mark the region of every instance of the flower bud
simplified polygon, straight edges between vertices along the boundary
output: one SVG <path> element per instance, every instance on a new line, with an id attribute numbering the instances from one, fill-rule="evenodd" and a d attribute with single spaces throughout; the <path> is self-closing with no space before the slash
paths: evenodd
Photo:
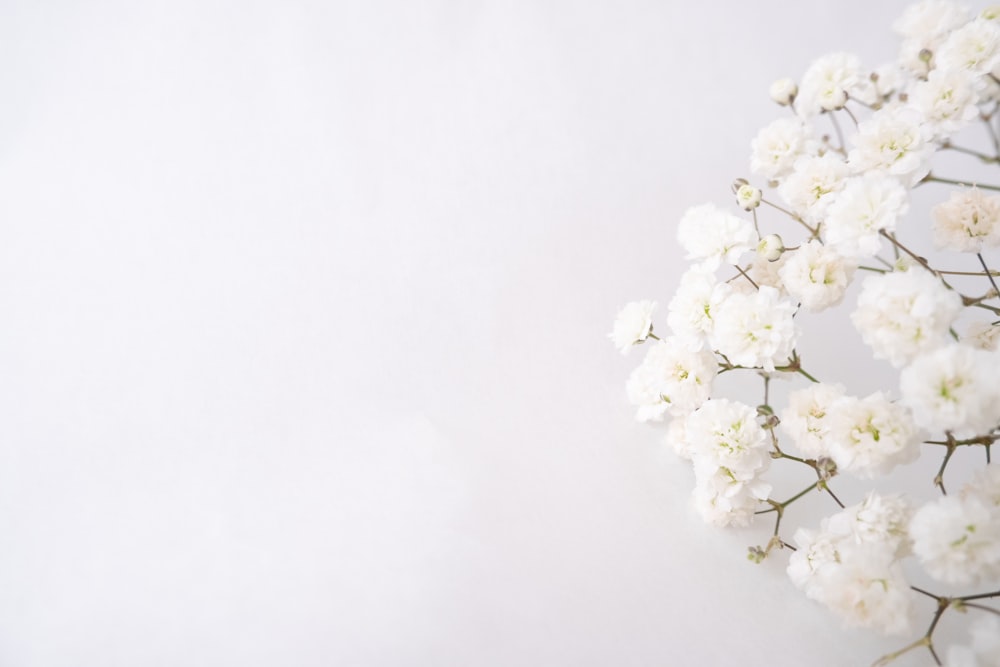
<path id="1" fill-rule="evenodd" d="M 748 184 L 743 184 L 736 192 L 737 204 L 746 211 L 750 211 L 758 207 L 762 198 L 762 194 L 761 190 Z"/>
<path id="2" fill-rule="evenodd" d="M 794 100 L 798 92 L 798 88 L 794 81 L 788 78 L 783 78 L 777 80 L 772 83 L 769 89 L 769 94 L 772 100 L 778 104 L 784 106 L 790 105 Z"/>
<path id="3" fill-rule="evenodd" d="M 785 249 L 781 237 L 775 234 L 764 236 L 757 245 L 757 254 L 769 262 L 774 262 L 780 258 Z"/>
<path id="4" fill-rule="evenodd" d="M 840 89 L 833 92 L 828 96 L 821 97 L 820 106 L 826 111 L 835 111 L 843 108 L 847 104 L 848 95 L 846 91 L 842 89 Z"/>
<path id="5" fill-rule="evenodd" d="M 816 460 L 816 471 L 820 479 L 824 481 L 829 479 L 837 474 L 837 466 L 833 459 L 826 457 L 821 457 Z"/>

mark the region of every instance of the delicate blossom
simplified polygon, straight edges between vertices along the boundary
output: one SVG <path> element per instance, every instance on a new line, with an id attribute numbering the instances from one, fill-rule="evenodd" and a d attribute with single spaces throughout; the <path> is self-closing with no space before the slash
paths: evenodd
<path id="1" fill-rule="evenodd" d="M 791 356 L 799 332 L 793 320 L 795 305 L 781 296 L 777 289 L 765 285 L 749 293 L 734 293 L 721 303 L 716 315 L 712 340 L 716 349 L 734 364 L 751 367 L 760 367 L 770 371 L 774 371 L 776 363 L 783 363 Z"/>
<path id="2" fill-rule="evenodd" d="M 939 248 L 961 252 L 978 253 L 986 246 L 1000 246 L 1000 197 L 984 195 L 980 189 L 973 187 L 952 192 L 948 200 L 935 206 L 931 210 L 932 225 L 935 245 Z"/>
<path id="3" fill-rule="evenodd" d="M 639 421 L 660 420 L 665 412 L 675 416 L 684 415 L 694 410 L 707 400 L 710 394 L 712 381 L 717 374 L 718 364 L 713 354 L 705 350 L 694 351 L 685 346 L 681 340 L 674 336 L 656 342 L 650 347 L 641 365 L 634 370 L 627 383 L 627 391 L 630 401 L 638 408 L 636 417 Z"/>
<path id="4" fill-rule="evenodd" d="M 645 341 L 651 332 L 652 328 L 652 314 L 656 307 L 656 302 L 646 300 L 627 304 L 617 315 L 612 332 L 609 336 L 622 354 L 626 354 L 633 345 Z"/>
<path id="5" fill-rule="evenodd" d="M 671 420 L 668 426 L 665 437 L 665 442 L 673 451 L 677 456 L 683 459 L 690 460 L 691 458 L 690 446 L 687 437 L 686 422 L 686 418 L 677 418 Z"/>
<path id="6" fill-rule="evenodd" d="M 977 104 L 979 100 L 977 80 L 974 75 L 966 70 L 956 69 L 952 70 L 936 69 L 929 73 L 927 80 L 919 82 L 912 88 L 909 98 L 914 107 L 922 114 L 937 139 L 947 139 L 979 116 L 979 110 Z"/>
<path id="7" fill-rule="evenodd" d="M 810 126 L 797 118 L 779 118 L 760 130 L 751 143 L 752 153 L 750 167 L 753 172 L 773 181 L 778 181 L 790 172 L 799 158 L 816 154 L 820 145 Z"/>
<path id="8" fill-rule="evenodd" d="M 969 324 L 963 337 L 962 342 L 977 348 L 987 350 L 997 350 L 1000 345 L 1000 325 L 996 324 L 992 322 L 979 320 Z"/>
<path id="9" fill-rule="evenodd" d="M 862 399 L 849 396 L 841 397 L 830 406 L 828 415 L 829 431 L 827 437 L 830 455 L 840 470 L 848 471 L 861 478 L 872 478 L 887 473 L 897 465 L 913 462 L 919 455 L 918 429 L 913 425 L 913 416 L 907 408 L 890 400 L 881 392 L 876 392 Z"/>
<path id="10" fill-rule="evenodd" d="M 762 200 L 762 193 L 760 189 L 746 183 L 744 183 L 737 188 L 736 195 L 738 205 L 744 210 L 749 212 L 758 207 Z"/>
<path id="11" fill-rule="evenodd" d="M 773 82 L 769 88 L 769 94 L 772 100 L 778 104 L 784 106 L 792 104 L 798 92 L 798 87 L 792 79 L 786 78 L 782 78 Z"/>
<path id="12" fill-rule="evenodd" d="M 757 255 L 769 262 L 776 262 L 781 256 L 785 249 L 783 242 L 780 236 L 776 234 L 770 234 L 761 238 L 757 246 Z"/>
<path id="13" fill-rule="evenodd" d="M 923 119 L 919 112 L 909 107 L 886 107 L 873 113 L 870 119 L 861 122 L 853 140 L 855 148 L 849 152 L 848 160 L 855 173 L 880 171 L 899 178 L 904 185 L 912 187 L 930 171 L 930 159 L 934 151 L 929 128 L 922 123 Z"/>
<path id="14" fill-rule="evenodd" d="M 951 32 L 935 54 L 935 64 L 939 69 L 963 69 L 980 74 L 990 73 L 1000 62 L 1000 25 L 990 20 L 980 18 L 973 20 Z"/>
<path id="15" fill-rule="evenodd" d="M 899 62 L 905 67 L 916 74 L 925 75 L 930 67 L 930 61 L 944 39 L 951 31 L 967 23 L 971 17 L 968 7 L 952 0 L 923 0 L 908 7 L 900 18 L 894 23 L 893 29 L 904 38 L 900 48 Z M 926 58 L 922 56 L 923 52 L 927 54 Z"/>
<path id="16" fill-rule="evenodd" d="M 730 285 L 718 282 L 714 274 L 698 269 L 691 269 L 681 276 L 680 284 L 668 307 L 669 312 L 667 319 L 668 325 L 675 334 L 684 339 L 689 346 L 697 349 L 701 348 L 705 339 L 713 334 L 715 317 L 721 304 L 732 291 Z"/>
<path id="17" fill-rule="evenodd" d="M 913 550 L 924 569 L 934 578 L 947 584 L 969 584 L 985 580 L 990 581 L 1000 577 L 1000 507 L 974 493 L 966 493 L 961 495 L 948 495 L 926 504 L 917 510 L 910 523 L 910 534 L 913 541 Z"/>
<path id="18" fill-rule="evenodd" d="M 819 532 L 800 528 L 793 537 L 799 548 L 790 556 L 787 572 L 793 583 L 809 597 L 828 607 L 848 624 L 872 628 L 888 635 L 902 634 L 910 630 L 916 597 L 910 589 L 898 560 L 905 540 L 901 524 L 907 515 L 907 508 L 897 499 L 880 497 L 872 494 L 859 506 L 850 507 L 823 521 Z"/>
<path id="19" fill-rule="evenodd" d="M 901 372 L 900 381 L 903 402 L 912 409 L 915 422 L 920 427 L 933 432 L 949 431 L 959 437 L 969 437 L 989 431 L 1000 423 L 1000 388 L 997 384 L 997 378 L 1000 374 L 1000 358 L 994 353 L 959 344 L 951 344 L 920 356 Z"/>
<path id="20" fill-rule="evenodd" d="M 852 321 L 868 345 L 872 347 L 875 358 L 888 360 L 895 367 L 902 367 L 914 359 L 917 355 L 943 345 L 949 330 L 962 308 L 961 298 L 954 292 L 946 288 L 931 273 L 920 268 L 913 269 L 871 276 L 864 280 L 855 311 L 851 315 Z"/>
<path id="21" fill-rule="evenodd" d="M 697 482 L 694 496 L 696 507 L 706 520 L 717 525 L 745 525 L 751 521 L 759 501 L 767 498 L 771 487 L 759 477 L 770 465 L 769 445 L 766 433 L 756 420 L 756 411 L 747 405 L 725 399 L 711 399 L 686 419 L 685 432 Z"/>
<path id="22" fill-rule="evenodd" d="M 871 83 L 867 72 L 863 70 L 858 56 L 847 53 L 832 53 L 818 59 L 809 67 L 803 76 L 796 100 L 796 106 L 799 111 L 807 116 L 814 115 L 823 111 L 831 111 L 842 108 L 852 95 L 866 99 L 870 97 Z"/>
<path id="23" fill-rule="evenodd" d="M 841 535 L 848 536 L 857 544 L 877 544 L 885 548 L 899 558 L 909 555 L 911 547 L 908 529 L 913 510 L 906 497 L 896 494 L 882 495 L 872 491 L 867 494 L 861 503 L 847 508 L 842 512 L 830 518 L 828 529 Z"/>
<path id="24" fill-rule="evenodd" d="M 825 246 L 817 241 L 808 241 L 792 252 L 788 253 L 780 272 L 783 285 L 790 295 L 810 311 L 820 311 L 840 303 L 855 271 L 857 263 L 844 257 L 830 246 Z"/>
<path id="25" fill-rule="evenodd" d="M 791 173 L 786 176 L 778 190 L 780 196 L 792 209 L 797 214 L 809 222 L 815 222 L 823 219 L 828 208 L 842 189 L 849 174 L 848 165 L 833 153 L 828 153 L 820 157 L 806 156 L 797 160 Z"/>
<path id="26" fill-rule="evenodd" d="M 811 458 L 817 458 L 830 455 L 828 437 L 830 428 L 828 417 L 830 409 L 834 402 L 844 396 L 845 388 L 840 384 L 813 383 L 806 387 L 792 392 L 788 395 L 788 405 L 780 414 L 780 426 L 784 433 L 789 436 L 796 449 L 804 455 Z"/>
<path id="27" fill-rule="evenodd" d="M 680 244 L 687 252 L 687 260 L 701 260 L 704 267 L 709 270 L 713 270 L 723 262 L 734 264 L 738 262 L 741 255 L 753 249 L 756 243 L 756 234 L 751 222 L 720 209 L 713 204 L 705 204 L 687 209 L 679 223 L 677 233 Z"/>
<path id="28" fill-rule="evenodd" d="M 895 179 L 878 172 L 850 178 L 845 184 L 844 188 L 830 208 L 826 220 L 826 240 L 842 255 L 858 258 L 875 256 L 881 248 L 880 231 L 895 231 L 898 220 L 908 211 L 908 197 L 905 188 Z"/>

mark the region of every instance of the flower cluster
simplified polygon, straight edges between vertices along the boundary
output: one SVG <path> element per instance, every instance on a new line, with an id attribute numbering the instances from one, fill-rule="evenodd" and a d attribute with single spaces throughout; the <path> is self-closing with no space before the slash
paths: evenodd
<path id="1" fill-rule="evenodd" d="M 822 521 L 819 530 L 798 529 L 793 537 L 799 548 L 790 556 L 787 572 L 794 585 L 809 597 L 826 605 L 850 624 L 874 628 L 886 634 L 902 634 L 910 630 L 915 608 L 916 597 L 904 575 L 900 560 L 909 553 L 910 545 L 907 524 L 911 512 L 904 498 L 897 496 L 880 496 L 872 492 L 859 504 L 848 508 Z"/>
<path id="2" fill-rule="evenodd" d="M 750 558 L 758 562 L 776 551 L 790 550 L 787 572 L 793 585 L 847 622 L 891 635 L 911 632 L 915 618 L 930 597 L 931 628 L 910 645 L 885 657 L 886 662 L 907 651 L 927 646 L 936 664 L 943 664 L 933 641 L 938 619 L 955 611 L 1000 614 L 989 602 L 1000 597 L 1000 464 L 991 464 L 991 446 L 1000 439 L 1000 289 L 986 253 L 1000 246 L 1000 186 L 977 178 L 940 176 L 939 153 L 970 160 L 968 169 L 1000 166 L 1000 8 L 976 14 L 952 0 L 923 0 L 907 9 L 893 26 L 901 41 L 896 60 L 871 68 L 851 53 L 837 52 L 816 59 L 798 79 L 780 78 L 768 90 L 773 101 L 792 110 L 760 130 L 750 143 L 750 170 L 759 181 L 736 179 L 732 207 L 710 203 L 689 207 L 678 220 L 677 239 L 691 263 L 668 303 L 664 330 L 653 334 L 653 302 L 630 303 L 619 313 L 611 338 L 622 352 L 643 343 L 649 351 L 627 381 L 627 393 L 640 421 L 666 422 L 666 443 L 693 467 L 693 507 L 706 522 L 719 526 L 745 526 L 770 514 L 775 527 L 766 547 L 751 547 Z M 898 371 L 898 383 L 869 394 L 851 391 L 849 378 L 818 378 L 808 370 L 798 347 L 810 314 L 846 307 L 849 321 L 870 354 Z M 850 507 L 833 491 L 841 474 L 872 485 L 921 456 L 937 455 L 942 465 L 929 487 L 936 498 L 883 493 L 876 487 Z M 946 656 L 953 665 L 1000 665 L 1000 628 L 989 619 L 971 624 L 971 644 L 951 647 Z M 817 523 L 801 525 L 786 541 L 785 507 L 803 498 L 824 498 L 837 510 Z M 762 378 L 763 400 L 741 401 L 717 395 L 719 375 L 750 372 Z M 958 492 L 947 494 L 944 474 L 954 455 L 983 466 Z M 807 474 L 808 487 L 786 497 L 772 472 L 776 461 Z M 941 257 L 914 250 L 908 243 L 923 224 Z M 940 593 L 913 586 L 904 573 L 904 563 L 942 586 Z M 914 189 L 934 192 L 935 204 L 915 214 Z M 798 381 L 785 392 L 771 392 L 771 382 L 779 377 Z M 981 586 L 985 592 L 949 591 L 948 586 Z M 969 144 L 969 137 L 990 139 L 986 150 Z M 942 265 L 965 258 L 966 264 L 945 270 Z"/>

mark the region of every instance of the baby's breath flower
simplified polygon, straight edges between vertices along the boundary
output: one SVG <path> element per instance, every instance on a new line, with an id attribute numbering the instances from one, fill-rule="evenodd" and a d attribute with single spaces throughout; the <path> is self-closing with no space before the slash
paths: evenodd
<path id="1" fill-rule="evenodd" d="M 772 100 L 778 104 L 784 106 L 792 104 L 798 92 L 798 87 L 792 79 L 788 78 L 782 78 L 773 82 L 769 88 L 769 94 Z"/>
<path id="2" fill-rule="evenodd" d="M 736 193 L 737 201 L 738 205 L 746 211 L 750 211 L 756 208 L 760 205 L 762 198 L 762 194 L 761 190 L 748 184 L 745 184 L 740 186 Z"/>
<path id="3" fill-rule="evenodd" d="M 618 314 L 615 321 L 613 330 L 609 335 L 615 346 L 625 355 L 633 345 L 645 341 L 652 330 L 652 314 L 656 307 L 656 302 L 646 300 L 627 304 Z"/>
<path id="4" fill-rule="evenodd" d="M 776 262 L 781 256 L 785 249 L 781 237 L 776 234 L 770 234 L 765 236 L 758 242 L 757 249 L 757 255 L 769 262 Z"/>

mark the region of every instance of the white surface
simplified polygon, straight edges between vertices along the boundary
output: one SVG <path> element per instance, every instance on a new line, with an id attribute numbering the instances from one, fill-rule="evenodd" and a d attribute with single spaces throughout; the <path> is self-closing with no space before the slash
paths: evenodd
<path id="1" fill-rule="evenodd" d="M 762 535 L 712 532 L 688 510 L 690 473 L 659 448 L 659 435 L 632 422 L 622 386 L 638 355 L 622 360 L 604 336 L 619 305 L 634 298 L 667 299 L 682 269 L 672 227 L 684 207 L 711 199 L 725 203 L 731 178 L 746 174 L 749 138 L 775 114 L 765 88 L 778 75 L 798 76 L 812 58 L 834 49 L 853 49 L 874 63 L 893 56 L 888 27 L 905 3 L 851 0 L 823 3 L 470 2 L 314 3 L 275 2 L 2 3 L 0 15 L 0 435 L 0 664 L 13 667 L 89 665 L 863 665 L 887 646 L 850 632 L 791 589 L 778 562 L 752 567 L 743 555 Z"/>

